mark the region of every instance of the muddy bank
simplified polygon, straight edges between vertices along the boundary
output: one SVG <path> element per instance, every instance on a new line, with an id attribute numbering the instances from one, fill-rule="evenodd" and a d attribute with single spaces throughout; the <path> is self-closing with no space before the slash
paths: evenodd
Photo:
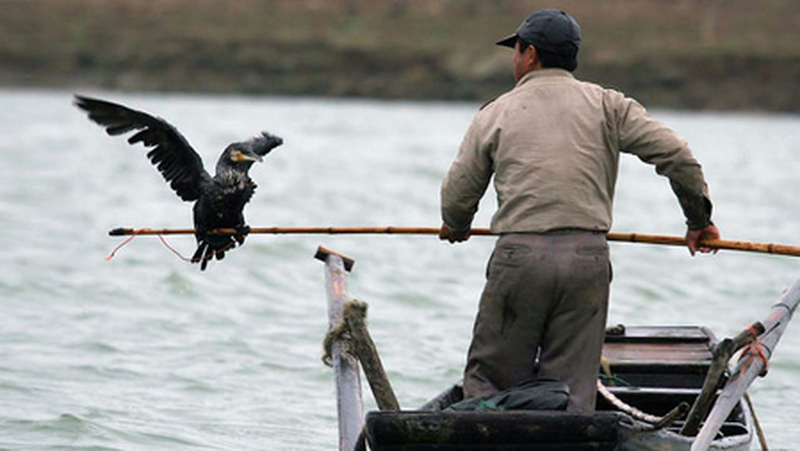
<path id="1" fill-rule="evenodd" d="M 348 96 L 402 99 L 450 99 L 480 101 L 493 97 L 511 87 L 510 51 L 492 46 L 493 39 L 514 29 L 522 16 L 539 6 L 537 2 L 514 1 L 484 2 L 439 0 L 427 2 L 388 0 L 273 1 L 164 0 L 157 2 L 82 0 L 45 1 L 30 0 L 4 2 L 6 12 L 0 18 L 0 84 L 7 86 L 39 86 L 104 89 L 319 96 Z M 788 1 L 764 1 L 756 11 L 745 2 L 731 1 L 723 9 L 713 1 L 644 1 L 608 0 L 601 7 L 578 1 L 562 3 L 583 23 L 584 41 L 577 77 L 621 89 L 651 107 L 688 109 L 800 111 L 800 50 L 790 42 L 797 42 L 800 16 Z"/>

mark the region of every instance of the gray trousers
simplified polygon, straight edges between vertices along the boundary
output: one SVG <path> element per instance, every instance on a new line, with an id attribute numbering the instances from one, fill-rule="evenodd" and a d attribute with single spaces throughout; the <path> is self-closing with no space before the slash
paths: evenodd
<path id="1" fill-rule="evenodd" d="M 508 234 L 499 238 L 487 269 L 487 281 L 481 298 L 464 376 L 465 397 L 484 396 L 493 394 L 533 378 L 562 380 L 568 383 L 570 390 L 569 411 L 594 411 L 597 381 L 607 315 L 611 270 L 605 234 L 585 231 L 558 231 L 544 234 Z"/>

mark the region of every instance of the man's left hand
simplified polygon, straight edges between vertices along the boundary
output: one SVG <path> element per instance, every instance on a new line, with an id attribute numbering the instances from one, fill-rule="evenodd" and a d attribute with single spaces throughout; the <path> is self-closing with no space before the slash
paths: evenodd
<path id="1" fill-rule="evenodd" d="M 720 235 L 719 231 L 715 225 L 711 224 L 700 230 L 688 230 L 685 237 L 687 245 L 692 256 L 698 251 L 702 253 L 708 253 L 712 252 L 715 253 L 719 250 L 705 246 L 701 246 L 700 242 L 707 240 L 715 240 L 720 239 Z"/>

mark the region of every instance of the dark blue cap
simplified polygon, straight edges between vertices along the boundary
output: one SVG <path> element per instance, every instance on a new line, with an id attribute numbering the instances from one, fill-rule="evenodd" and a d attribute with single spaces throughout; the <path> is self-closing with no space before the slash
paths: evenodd
<path id="1" fill-rule="evenodd" d="M 515 33 L 495 43 L 502 46 L 514 47 L 518 39 L 533 45 L 537 50 L 547 52 L 561 56 L 565 61 L 574 62 L 572 70 L 577 66 L 577 55 L 580 48 L 581 36 L 581 30 L 576 20 L 564 11 L 552 9 L 546 9 L 535 12 L 523 21 Z"/>

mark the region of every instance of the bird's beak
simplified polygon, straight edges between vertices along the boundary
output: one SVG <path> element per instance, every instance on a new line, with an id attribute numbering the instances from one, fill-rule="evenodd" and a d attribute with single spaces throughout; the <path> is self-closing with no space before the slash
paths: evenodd
<path id="1" fill-rule="evenodd" d="M 235 157 L 236 161 L 241 162 L 263 162 L 263 158 L 259 155 L 251 152 L 246 152 L 238 151 Z"/>

